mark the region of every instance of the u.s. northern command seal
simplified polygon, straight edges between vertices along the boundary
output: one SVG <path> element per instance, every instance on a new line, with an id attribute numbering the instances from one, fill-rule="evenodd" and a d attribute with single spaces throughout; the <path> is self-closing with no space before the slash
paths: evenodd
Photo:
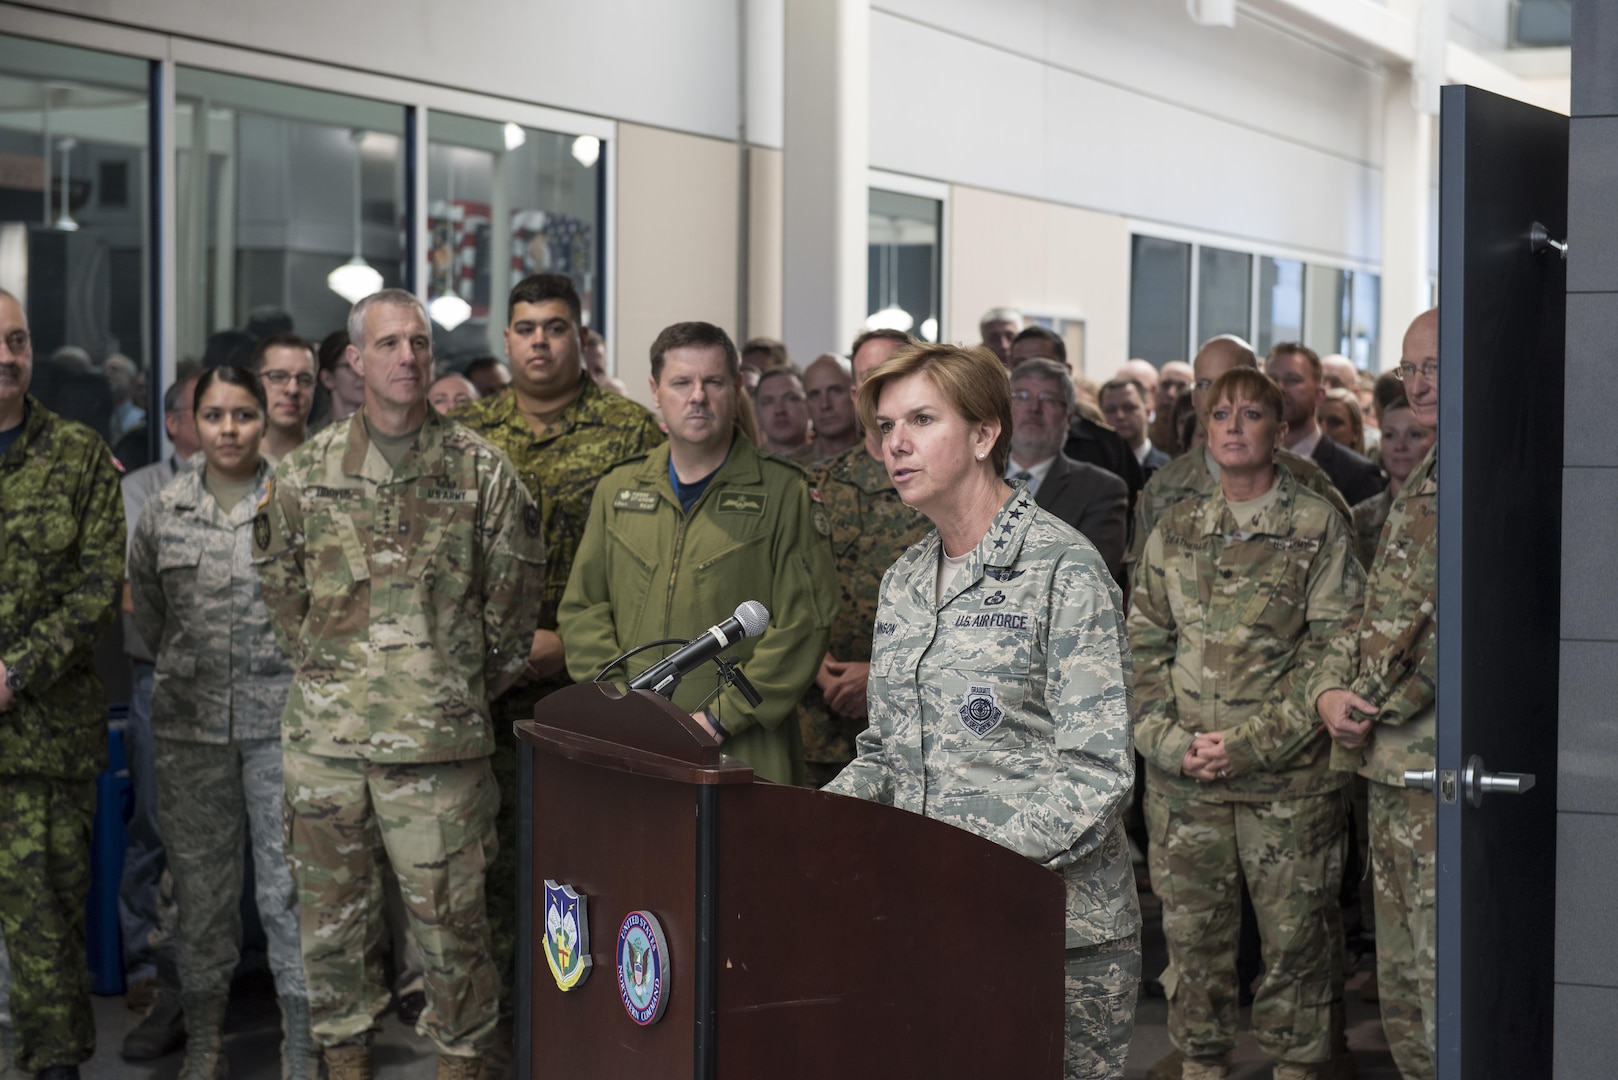
<path id="1" fill-rule="evenodd" d="M 660 923 L 649 911 L 637 910 L 629 913 L 622 923 L 617 939 L 617 976 L 621 1000 L 629 1016 L 637 1025 L 647 1026 L 660 1020 L 666 1006 L 669 988 L 669 952 Z"/>
<path id="2" fill-rule="evenodd" d="M 547 879 L 545 883 L 545 933 L 542 947 L 549 967 L 560 989 L 566 992 L 586 980 L 592 965 L 588 932 L 587 897 L 576 892 L 569 886 Z"/>

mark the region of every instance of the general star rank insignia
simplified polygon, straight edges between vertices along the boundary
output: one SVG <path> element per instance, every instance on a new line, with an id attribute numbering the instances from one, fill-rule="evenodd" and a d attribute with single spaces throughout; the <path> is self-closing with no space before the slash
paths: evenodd
<path id="1" fill-rule="evenodd" d="M 587 897 L 576 892 L 569 886 L 547 879 L 545 883 L 545 934 L 542 946 L 548 965 L 560 989 L 568 991 L 586 980 L 592 966 L 588 930 Z"/>
<path id="2" fill-rule="evenodd" d="M 958 712 L 964 727 L 982 739 L 999 726 L 1004 717 L 1003 711 L 997 704 L 992 686 L 969 685 L 967 695 Z"/>

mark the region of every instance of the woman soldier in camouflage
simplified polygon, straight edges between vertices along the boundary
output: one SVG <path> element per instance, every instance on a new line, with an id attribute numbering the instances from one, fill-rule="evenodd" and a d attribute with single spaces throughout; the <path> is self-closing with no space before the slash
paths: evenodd
<path id="1" fill-rule="evenodd" d="M 1326 642 L 1363 590 L 1364 578 L 1343 515 L 1274 460 L 1286 429 L 1281 391 L 1266 375 L 1241 366 L 1216 379 L 1209 391 L 1208 450 L 1218 467 L 1219 486 L 1210 496 L 1182 501 L 1160 518 L 1145 544 L 1128 623 L 1135 666 L 1136 743 L 1147 764 L 1146 806 L 1152 888 L 1162 902 L 1169 963 L 1164 976 L 1171 1040 L 1184 1055 L 1183 1080 L 1221 1080 L 1236 1036 L 1239 879 L 1245 879 L 1257 914 L 1266 973 L 1251 1010 L 1255 1041 L 1275 1059 L 1276 1080 L 1300 1080 L 1328 1076 L 1340 1028 L 1343 965 L 1338 891 L 1345 849 L 1343 786 L 1349 775 L 1329 770 L 1329 748 L 1303 691 L 1304 680 L 1323 663 Z"/>
<path id="2" fill-rule="evenodd" d="M 205 465 L 178 477 L 147 503 L 133 537 L 128 566 L 139 633 L 157 647 L 152 718 L 160 822 L 176 887 L 179 915 L 177 954 L 188 1041 L 181 1080 L 214 1080 L 225 1075 L 222 1022 L 241 942 L 240 917 L 244 826 L 251 832 L 257 902 L 284 1017 L 283 1074 L 292 1080 L 316 1076 L 309 1026 L 309 1009 L 300 952 L 296 895 L 283 850 L 280 724 L 291 675 L 275 641 L 251 556 L 251 530 L 256 508 L 266 497 L 273 465 L 260 454 L 266 414 L 264 389 L 255 375 L 238 367 L 217 367 L 206 371 L 195 388 L 194 409 Z"/>
<path id="3" fill-rule="evenodd" d="M 986 348 L 904 345 L 865 379 L 857 403 L 865 429 L 879 431 L 884 462 L 901 498 L 937 526 L 886 572 L 879 594 L 868 695 L 869 727 L 858 738 L 856 759 L 825 789 L 921 812 L 986 837 L 1062 874 L 1067 884 L 1066 1075 L 1069 1079 L 1123 1077 L 1140 973 L 1138 901 L 1121 819 L 1134 777 L 1127 690 L 1129 665 L 1120 594 L 1097 550 L 1079 532 L 1038 508 L 1024 486 L 1003 480 L 1011 439 L 1011 397 L 1006 370 Z"/>

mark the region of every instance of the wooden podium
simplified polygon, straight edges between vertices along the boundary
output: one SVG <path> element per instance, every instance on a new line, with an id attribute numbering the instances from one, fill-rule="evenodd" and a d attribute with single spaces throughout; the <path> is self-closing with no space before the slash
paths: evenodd
<path id="1" fill-rule="evenodd" d="M 529 889 L 523 901 L 529 927 L 530 1077 L 818 1080 L 831 1076 L 1060 1078 L 1064 1045 L 1064 888 L 1060 876 L 969 832 L 892 807 L 756 780 L 750 768 L 721 754 L 716 738 L 668 701 L 646 692 L 582 683 L 547 697 L 516 733 L 533 751 Z M 669 946 L 666 1012 L 653 1025 L 637 1025 L 620 998 L 617 955 L 620 924 L 637 909 L 654 913 Z M 547 878 L 586 896 L 591 972 L 564 993 L 544 957 Z"/>

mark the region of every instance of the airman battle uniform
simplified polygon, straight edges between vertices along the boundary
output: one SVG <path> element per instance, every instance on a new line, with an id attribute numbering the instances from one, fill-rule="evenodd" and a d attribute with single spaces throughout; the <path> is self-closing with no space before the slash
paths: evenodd
<path id="1" fill-rule="evenodd" d="M 1123 1077 L 1140 975 L 1140 912 L 1122 819 L 1134 775 L 1129 713 L 1130 659 L 1120 592 L 1095 547 L 1074 529 L 1040 509 L 1019 483 L 960 572 L 936 592 L 942 547 L 936 530 L 908 550 L 883 578 L 876 620 L 869 694 L 870 725 L 858 738 L 858 758 L 824 789 L 892 805 L 967 829 L 1062 874 L 1067 886 L 1067 1078 Z"/>

